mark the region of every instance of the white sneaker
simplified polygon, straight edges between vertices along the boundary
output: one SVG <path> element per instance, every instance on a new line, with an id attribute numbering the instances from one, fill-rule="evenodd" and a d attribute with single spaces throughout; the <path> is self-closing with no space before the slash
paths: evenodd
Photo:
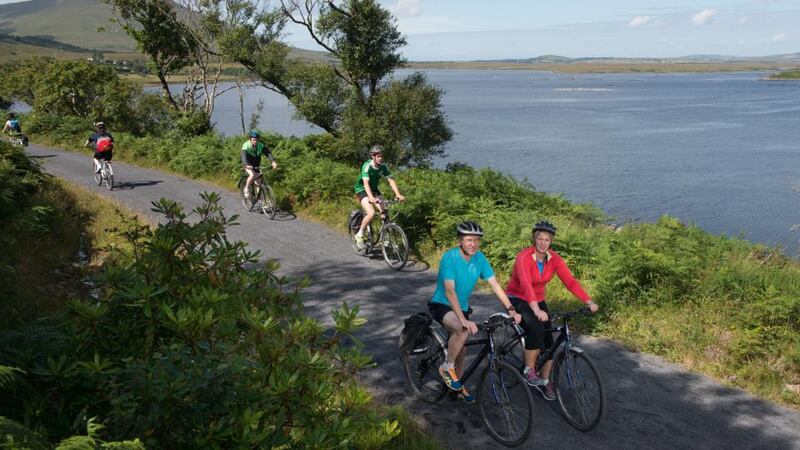
<path id="1" fill-rule="evenodd" d="M 365 246 L 365 236 L 362 234 L 356 234 L 355 237 L 356 246 L 360 249 L 363 249 Z"/>

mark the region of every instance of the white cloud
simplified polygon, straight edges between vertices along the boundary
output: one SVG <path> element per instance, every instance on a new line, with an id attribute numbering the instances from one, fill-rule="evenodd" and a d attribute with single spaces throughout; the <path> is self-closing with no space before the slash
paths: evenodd
<path id="1" fill-rule="evenodd" d="M 771 39 L 771 41 L 777 43 L 784 42 L 788 41 L 788 36 L 784 33 L 780 33 L 774 34 Z"/>
<path id="2" fill-rule="evenodd" d="M 690 20 L 693 25 L 698 26 L 702 26 L 710 22 L 713 17 L 717 15 L 718 11 L 714 9 L 705 9 L 693 15 Z"/>
<path id="3" fill-rule="evenodd" d="M 422 6 L 420 0 L 397 0 L 397 3 L 394 9 L 397 16 L 414 17 L 422 15 Z"/>
<path id="4" fill-rule="evenodd" d="M 738 25 L 744 25 L 748 23 L 749 19 L 749 17 L 747 16 L 743 16 L 739 18 L 737 22 Z"/>
<path id="5" fill-rule="evenodd" d="M 636 16 L 638 17 L 634 17 L 629 23 L 628 26 L 632 28 L 636 28 L 641 27 L 650 23 L 653 21 L 653 17 L 649 16 Z"/>

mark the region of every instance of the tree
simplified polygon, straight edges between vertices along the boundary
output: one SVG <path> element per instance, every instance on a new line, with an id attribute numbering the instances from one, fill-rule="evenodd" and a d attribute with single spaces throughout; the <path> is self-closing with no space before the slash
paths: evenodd
<path id="1" fill-rule="evenodd" d="M 223 70 L 223 57 L 215 48 L 215 23 L 206 21 L 205 14 L 214 13 L 214 2 L 203 0 L 103 0 L 114 12 L 116 20 L 137 43 L 137 48 L 148 57 L 148 67 L 159 79 L 163 96 L 172 109 L 181 113 L 184 121 L 194 122 L 205 121 L 207 125 L 199 129 L 210 129 L 210 118 L 213 114 L 215 98 L 226 91 L 219 89 L 219 80 Z M 175 96 L 170 88 L 170 78 L 179 73 L 186 76 L 180 98 Z"/>
<path id="2" fill-rule="evenodd" d="M 346 0 L 338 4 L 331 1 L 311 0 L 282 0 L 279 10 L 265 11 L 260 2 L 253 0 L 226 0 L 224 8 L 218 8 L 219 47 L 228 56 L 244 65 L 262 85 L 285 96 L 296 109 L 296 115 L 322 128 L 335 137 L 340 159 L 347 161 L 362 160 L 370 146 L 378 142 L 385 147 L 387 160 L 393 163 L 410 166 L 430 164 L 432 157 L 444 155 L 443 146 L 452 136 L 441 108 L 441 90 L 429 85 L 422 74 L 412 74 L 401 80 L 389 80 L 391 74 L 405 62 L 398 52 L 407 42 L 397 29 L 393 17 L 374 0 Z M 331 56 L 326 62 L 311 62 L 289 57 L 289 48 L 280 41 L 287 20 L 304 28 L 315 42 Z"/>
<path id="3" fill-rule="evenodd" d="M 93 64 L 83 60 L 75 61 L 36 57 L 9 65 L 4 66 L 0 83 L 1 94 L 10 99 L 27 103 L 37 112 L 84 117 L 96 120 L 100 119 L 128 125 L 134 115 L 132 103 L 137 91 L 134 85 L 127 81 L 120 79 L 112 67 Z"/>

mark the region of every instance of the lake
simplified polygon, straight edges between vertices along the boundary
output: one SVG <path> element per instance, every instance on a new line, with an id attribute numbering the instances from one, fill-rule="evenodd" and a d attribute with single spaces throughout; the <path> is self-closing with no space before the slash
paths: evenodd
<path id="1" fill-rule="evenodd" d="M 662 74 L 560 74 L 520 71 L 496 71 L 426 70 L 427 77 L 446 91 L 442 103 L 456 135 L 447 147 L 448 157 L 436 164 L 442 166 L 449 161 L 461 161 L 476 167 L 491 167 L 528 181 L 541 191 L 564 194 L 570 201 L 594 203 L 616 218 L 616 222 L 656 220 L 666 213 L 715 233 L 723 233 L 783 247 L 788 254 L 797 255 L 800 234 L 790 229 L 800 218 L 800 82 L 762 80 L 764 73 Z M 302 135 L 319 131 L 314 127 L 291 118 L 291 109 L 283 98 L 263 88 L 249 90 L 245 105 L 247 116 L 260 97 L 267 103 L 259 127 L 288 135 Z M 234 135 L 241 131 L 237 93 L 231 92 L 219 99 L 213 120 L 221 132 Z"/>

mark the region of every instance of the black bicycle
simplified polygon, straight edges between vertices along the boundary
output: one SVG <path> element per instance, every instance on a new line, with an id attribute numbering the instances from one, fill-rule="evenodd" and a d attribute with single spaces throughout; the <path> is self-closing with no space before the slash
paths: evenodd
<path id="1" fill-rule="evenodd" d="M 348 222 L 348 226 L 352 247 L 357 254 L 364 256 L 369 255 L 375 247 L 380 246 L 385 261 L 389 267 L 395 270 L 400 270 L 405 266 L 408 260 L 409 248 L 408 238 L 402 228 L 394 221 L 388 206 L 399 202 L 395 200 L 381 200 L 382 211 L 380 214 L 381 220 L 379 228 L 375 230 L 375 220 L 373 220 L 365 230 L 363 243 L 359 245 L 356 236 L 360 228 L 364 215 L 363 211 L 357 210 L 352 211 Z"/>
<path id="2" fill-rule="evenodd" d="M 479 338 L 467 340 L 466 346 L 483 346 L 461 377 L 462 384 L 466 382 L 485 359 L 487 363 L 481 374 L 476 391 L 477 404 L 483 421 L 492 437 L 505 446 L 517 446 L 527 439 L 532 429 L 534 418 L 534 406 L 533 397 L 525 381 L 518 368 L 504 361 L 498 353 L 495 341 L 496 332 L 514 324 L 513 319 L 503 314 L 495 314 L 482 324 L 477 324 L 481 332 Z M 421 399 L 429 403 L 434 403 L 442 399 L 450 391 L 444 384 L 438 372 L 438 368 L 446 358 L 447 352 L 448 332 L 435 320 L 429 327 L 426 334 L 413 345 L 411 349 L 401 353 L 406 376 L 414 393 Z"/>
<path id="3" fill-rule="evenodd" d="M 560 409 L 566 421 L 575 428 L 582 431 L 592 430 L 598 425 L 605 411 L 606 403 L 604 387 L 599 372 L 591 359 L 580 347 L 576 346 L 568 324 L 576 315 L 591 314 L 590 308 L 585 307 L 571 312 L 554 312 L 549 314 L 551 322 L 560 322 L 557 326 L 544 330 L 552 334 L 559 333 L 553 345 L 541 352 L 536 365 L 537 371 L 541 371 L 542 366 L 549 360 L 555 361 L 549 382 L 554 383 L 556 398 Z M 521 372 L 524 368 L 523 356 L 524 342 L 521 326 L 509 332 L 511 336 L 507 343 L 500 348 L 500 356 L 513 365 Z"/>
<path id="4" fill-rule="evenodd" d="M 241 175 L 237 186 L 243 206 L 250 211 L 261 209 L 263 213 L 271 219 L 274 219 L 278 210 L 276 197 L 273 189 L 264 178 L 260 168 L 254 167 L 253 169 L 255 176 L 251 184 L 251 191 L 249 197 L 245 195 L 244 189 L 248 175 L 245 171 Z"/>

